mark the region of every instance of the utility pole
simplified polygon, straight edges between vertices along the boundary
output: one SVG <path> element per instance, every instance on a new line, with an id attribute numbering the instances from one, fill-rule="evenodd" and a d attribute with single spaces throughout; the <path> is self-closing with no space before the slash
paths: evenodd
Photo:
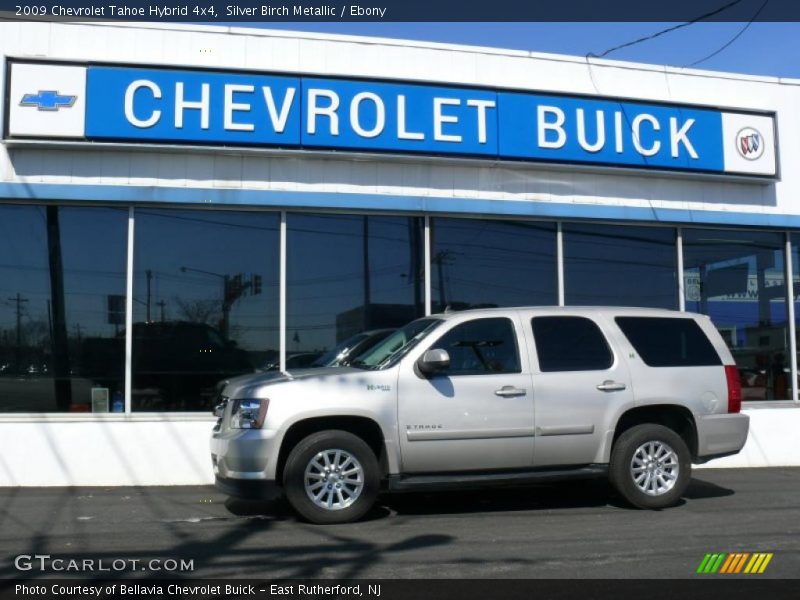
<path id="1" fill-rule="evenodd" d="M 156 303 L 160 308 L 160 319 L 162 323 L 165 322 L 165 307 L 166 303 L 163 299 Z"/>
<path id="2" fill-rule="evenodd" d="M 413 276 L 415 312 L 414 317 L 424 314 L 424 300 L 422 287 L 424 275 L 424 270 L 421 269 L 420 251 L 422 244 L 423 231 L 424 225 L 421 219 L 412 217 L 407 219 L 409 231 L 409 240 L 410 244 L 409 251 L 409 273 L 412 278 Z M 426 265 L 424 269 L 430 268 Z"/>
<path id="3" fill-rule="evenodd" d="M 52 345 L 53 339 L 53 331 L 52 308 L 52 301 L 48 298 L 47 303 L 48 329 L 50 342 Z"/>
<path id="4" fill-rule="evenodd" d="M 183 266 L 179 268 L 181 272 L 194 272 L 216 277 L 221 279 L 223 285 L 222 296 L 222 318 L 220 324 L 220 332 L 224 339 L 228 340 L 230 325 L 230 312 L 233 304 L 249 290 L 253 295 L 260 294 L 262 282 L 260 275 L 251 274 L 250 281 L 244 281 L 244 276 L 241 272 L 235 275 L 222 274 Z"/>
<path id="5" fill-rule="evenodd" d="M 224 339 L 228 340 L 230 313 L 231 308 L 236 296 L 236 280 L 234 276 L 224 275 L 223 278 L 223 291 L 222 314 L 222 319 L 220 325 L 220 331 Z"/>
<path id="6" fill-rule="evenodd" d="M 22 359 L 21 355 L 22 345 L 21 327 L 22 307 L 24 303 L 28 302 L 28 299 L 22 298 L 20 293 L 18 291 L 16 297 L 7 299 L 10 301 L 16 303 L 16 345 L 15 354 L 16 370 L 17 374 L 21 374 L 21 365 Z"/>
<path id="7" fill-rule="evenodd" d="M 362 216 L 362 244 L 363 262 L 362 266 L 363 270 L 363 301 L 365 318 L 368 314 L 369 306 L 371 303 L 370 266 L 369 257 L 369 221 L 367 216 Z M 371 327 L 371 323 L 369 326 L 365 325 L 365 329 Z"/>
<path id="8" fill-rule="evenodd" d="M 445 277 L 444 266 L 447 265 L 453 264 L 453 252 L 449 250 L 441 250 L 436 253 L 431 262 L 436 264 L 437 268 L 439 284 L 439 296 L 440 310 L 444 311 L 447 305 L 446 298 Z"/>
<path id="9" fill-rule="evenodd" d="M 53 316 L 53 333 L 52 348 L 53 384 L 57 411 L 68 411 L 72 405 L 72 391 L 70 361 L 70 353 L 67 327 L 64 278 L 60 230 L 60 220 L 59 209 L 56 205 L 46 207 L 47 223 L 48 262 Z"/>
<path id="10" fill-rule="evenodd" d="M 151 322 L 151 282 L 153 274 L 151 269 L 147 269 L 146 272 L 146 322 L 149 323 Z"/>

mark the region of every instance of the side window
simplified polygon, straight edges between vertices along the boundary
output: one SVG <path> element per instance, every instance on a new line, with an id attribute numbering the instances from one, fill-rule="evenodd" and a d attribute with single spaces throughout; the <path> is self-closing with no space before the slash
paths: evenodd
<path id="1" fill-rule="evenodd" d="M 656 367 L 714 366 L 722 364 L 720 357 L 698 324 L 692 318 L 626 317 L 617 317 L 615 321 L 647 366 Z"/>
<path id="2" fill-rule="evenodd" d="M 603 334 L 595 322 L 585 317 L 565 316 L 548 316 L 532 318 L 532 326 L 540 370 L 544 372 L 605 370 L 613 365 L 613 355 Z"/>
<path id="3" fill-rule="evenodd" d="M 473 375 L 521 372 L 515 331 L 512 322 L 506 318 L 485 318 L 474 320 L 457 325 L 434 344 L 431 349 L 442 349 L 447 351 L 450 357 L 450 367 L 445 373 L 449 375 Z"/>

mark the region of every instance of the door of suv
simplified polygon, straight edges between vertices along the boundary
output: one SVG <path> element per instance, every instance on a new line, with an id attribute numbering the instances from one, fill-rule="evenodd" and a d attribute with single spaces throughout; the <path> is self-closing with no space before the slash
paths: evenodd
<path id="1" fill-rule="evenodd" d="M 586 316 L 557 314 L 538 316 L 528 319 L 527 335 L 532 335 L 533 343 L 529 344 L 536 356 L 532 377 L 536 418 L 536 439 L 534 453 L 534 463 L 536 467 L 548 466 L 590 464 L 598 461 L 598 452 L 609 433 L 613 419 L 623 407 L 633 404 L 633 394 L 627 362 L 615 353 L 597 321 Z"/>
<path id="2" fill-rule="evenodd" d="M 398 387 L 398 426 L 404 473 L 468 471 L 517 468 L 528 468 L 532 465 L 534 424 L 529 365 L 518 318 L 514 316 L 477 318 L 455 324 L 433 342 L 425 345 L 425 349 L 445 349 L 450 357 L 450 368 L 433 376 L 424 377 L 415 369 L 413 361 L 406 361 L 401 372 Z"/>

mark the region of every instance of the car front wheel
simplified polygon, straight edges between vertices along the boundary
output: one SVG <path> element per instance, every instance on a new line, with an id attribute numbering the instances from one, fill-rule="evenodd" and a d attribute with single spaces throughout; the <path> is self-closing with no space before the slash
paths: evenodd
<path id="1" fill-rule="evenodd" d="M 610 479 L 616 490 L 630 503 L 638 508 L 651 509 L 659 509 L 675 505 L 680 499 L 687 487 L 691 478 L 691 457 L 685 441 L 674 431 L 661 425 L 653 424 L 641 424 L 633 427 L 622 434 L 613 446 L 610 468 Z"/>
<path id="2" fill-rule="evenodd" d="M 311 434 L 300 442 L 289 454 L 284 471 L 284 486 L 288 500 L 299 515 L 310 522 L 321 524 L 332 524 L 356 521 L 367 513 L 374 503 L 379 487 L 379 466 L 374 452 L 361 438 L 346 431 L 328 430 Z"/>

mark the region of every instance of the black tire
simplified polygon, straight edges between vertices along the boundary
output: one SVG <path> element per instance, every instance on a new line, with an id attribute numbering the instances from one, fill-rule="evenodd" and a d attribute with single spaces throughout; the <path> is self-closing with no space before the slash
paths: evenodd
<path id="1" fill-rule="evenodd" d="M 673 430 L 661 425 L 651 423 L 634 426 L 623 433 L 617 440 L 612 450 L 609 477 L 614 488 L 633 506 L 644 509 L 659 509 L 673 506 L 679 502 L 691 479 L 691 455 L 684 440 Z M 650 442 L 665 444 L 671 448 L 677 457 L 678 470 L 674 485 L 670 489 L 660 492 L 653 490 L 654 495 L 650 495 L 638 486 L 634 478 L 632 467 L 634 455 L 641 446 Z"/>
<path id="2" fill-rule="evenodd" d="M 380 480 L 380 472 L 377 457 L 371 448 L 359 437 L 346 431 L 336 430 L 326 430 L 309 435 L 298 443 L 289 454 L 284 470 L 283 483 L 287 498 L 292 507 L 303 519 L 316 524 L 333 524 L 353 522 L 364 516 L 373 505 L 379 490 Z M 360 492 L 350 505 L 343 507 L 323 508 L 314 502 L 306 490 L 305 471 L 313 459 L 323 452 L 340 450 L 350 454 L 361 466 L 363 484 Z"/>

